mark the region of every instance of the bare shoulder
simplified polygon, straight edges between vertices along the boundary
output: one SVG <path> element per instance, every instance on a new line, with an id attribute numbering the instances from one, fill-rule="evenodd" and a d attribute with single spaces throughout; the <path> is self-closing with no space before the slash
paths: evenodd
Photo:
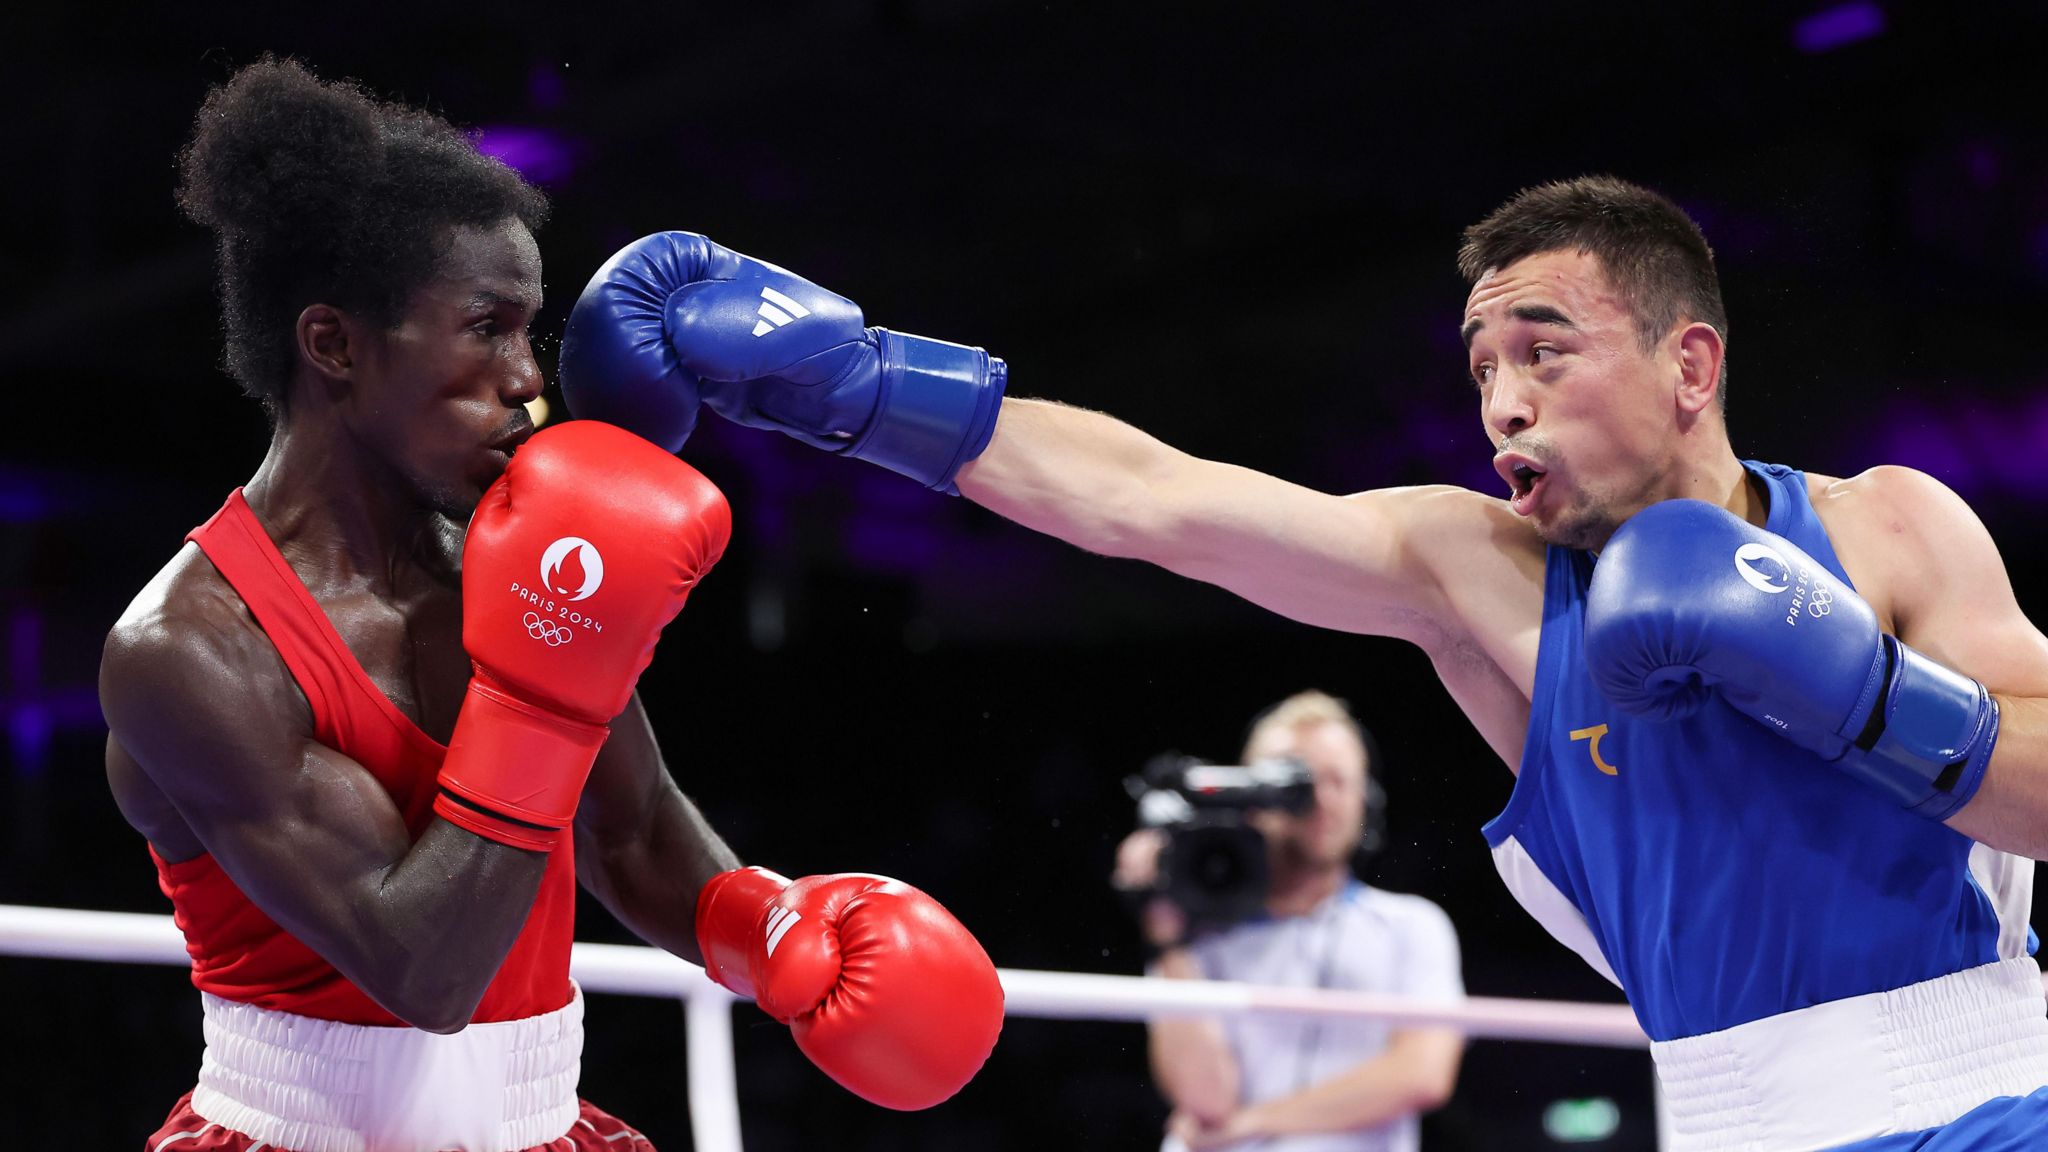
<path id="1" fill-rule="evenodd" d="M 1500 500 L 1466 489 L 1446 486 L 1389 491 L 1390 515 L 1399 518 L 1398 537 L 1419 573 L 1415 582 L 1431 590 L 1430 627 L 1407 637 L 1425 651 L 1447 691 L 1498 755 L 1511 767 L 1519 763 L 1542 629 L 1546 547 L 1531 525 Z"/>
<path id="2" fill-rule="evenodd" d="M 207 748 L 221 743 L 301 738 L 311 731 L 311 712 L 270 641 L 236 593 L 195 546 L 189 544 L 145 586 L 110 630 L 103 649 L 99 685 L 102 707 L 115 740 L 157 782 Z"/>
<path id="3" fill-rule="evenodd" d="M 1955 492 L 1933 476 L 1913 468 L 1896 465 L 1881 465 L 1844 478 L 1808 473 L 1808 491 L 1815 508 L 1832 533 L 1837 517 L 1850 530 L 1873 530 L 1897 534 L 1939 529 L 1942 518 L 1970 512 L 1967 505 Z"/>
<path id="4" fill-rule="evenodd" d="M 1381 490 L 1400 525 L 1400 540 L 1443 598 L 1443 625 L 1458 633 L 1483 633 L 1501 624 L 1500 612 L 1516 615 L 1515 605 L 1536 593 L 1527 624 L 1539 623 L 1545 547 L 1530 524 L 1514 513 L 1506 502 L 1462 487 L 1441 485 Z"/>
<path id="5" fill-rule="evenodd" d="M 1886 465 L 1844 478 L 1809 476 L 1809 494 L 1847 573 L 1887 626 L 1904 637 L 1914 619 L 1953 595 L 1976 599 L 1995 592 L 2002 601 L 2012 597 L 2003 564 L 1985 526 L 1964 500 L 1939 480 L 1914 468 Z"/>
<path id="6" fill-rule="evenodd" d="M 1942 551 L 1974 541 L 1988 542 L 1983 526 L 1969 506 L 1941 481 L 1917 469 L 1885 464 L 1845 478 L 1808 474 L 1809 497 L 1850 575 L 1860 583 L 1859 566 L 1878 578 L 1900 563 L 1914 568 L 1942 560 Z"/>

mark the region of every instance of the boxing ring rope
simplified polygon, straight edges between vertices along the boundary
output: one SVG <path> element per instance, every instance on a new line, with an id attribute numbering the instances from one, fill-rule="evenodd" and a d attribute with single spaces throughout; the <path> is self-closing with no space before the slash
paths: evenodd
<path id="1" fill-rule="evenodd" d="M 1398 1026 L 1456 1028 L 1471 1037 L 1641 1048 L 1649 1044 L 1627 1006 L 1476 997 L 1453 1003 L 1433 1003 L 1377 994 L 1095 974 L 1001 969 L 1006 1016 L 1139 1022 L 1158 1015 L 1313 1015 L 1381 1019 Z M 573 947 L 571 973 L 585 991 L 676 998 L 686 1005 L 686 1073 L 694 1144 L 702 1152 L 741 1152 L 730 1005 L 738 998 L 706 978 L 702 969 L 655 948 L 578 942 Z M 0 905 L 0 955 L 124 963 L 189 964 L 183 938 L 169 916 Z"/>

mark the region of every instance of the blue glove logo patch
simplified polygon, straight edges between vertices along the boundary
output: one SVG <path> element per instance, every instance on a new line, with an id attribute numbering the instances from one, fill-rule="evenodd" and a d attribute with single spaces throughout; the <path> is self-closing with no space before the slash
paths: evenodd
<path id="1" fill-rule="evenodd" d="M 1775 594 L 1789 590 L 1792 582 L 1792 570 L 1786 560 L 1773 549 L 1762 543 L 1752 542 L 1741 545 L 1734 553 L 1735 568 L 1746 583 L 1764 593 Z"/>
<path id="2" fill-rule="evenodd" d="M 762 301 L 756 313 L 759 317 L 752 331 L 752 335 L 757 338 L 783 327 L 799 319 L 810 315 L 810 311 L 793 298 L 771 287 L 765 286 L 759 291 Z"/>

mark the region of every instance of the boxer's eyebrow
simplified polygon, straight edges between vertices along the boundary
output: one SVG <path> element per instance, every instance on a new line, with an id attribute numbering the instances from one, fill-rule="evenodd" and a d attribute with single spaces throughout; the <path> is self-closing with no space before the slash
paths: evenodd
<path id="1" fill-rule="evenodd" d="M 1561 311 L 1553 306 L 1542 304 L 1518 304 L 1509 308 L 1508 314 L 1512 318 L 1534 323 L 1553 325 L 1577 332 L 1580 327 Z M 1482 319 L 1474 318 L 1466 323 L 1461 330 L 1461 337 L 1468 351 L 1474 338 L 1484 326 Z"/>
<path id="2" fill-rule="evenodd" d="M 501 306 L 510 306 L 531 311 L 538 311 L 539 302 L 506 295 L 487 289 L 474 293 L 464 305 L 466 310 L 485 311 Z"/>

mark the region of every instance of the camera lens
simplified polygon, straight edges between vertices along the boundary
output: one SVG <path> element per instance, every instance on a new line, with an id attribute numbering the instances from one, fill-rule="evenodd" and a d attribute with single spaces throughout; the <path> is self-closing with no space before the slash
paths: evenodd
<path id="1" fill-rule="evenodd" d="M 1215 892 L 1232 892 L 1244 883 L 1247 871 L 1246 862 L 1235 840 L 1209 839 L 1196 846 L 1195 857 L 1189 862 L 1194 881 L 1204 889 Z"/>
<path id="2" fill-rule="evenodd" d="M 1169 897 L 1197 923 L 1226 924 L 1247 918 L 1261 911 L 1268 882 L 1268 866 L 1264 841 L 1257 831 L 1227 815 L 1219 814 L 1173 830 L 1161 861 Z"/>

